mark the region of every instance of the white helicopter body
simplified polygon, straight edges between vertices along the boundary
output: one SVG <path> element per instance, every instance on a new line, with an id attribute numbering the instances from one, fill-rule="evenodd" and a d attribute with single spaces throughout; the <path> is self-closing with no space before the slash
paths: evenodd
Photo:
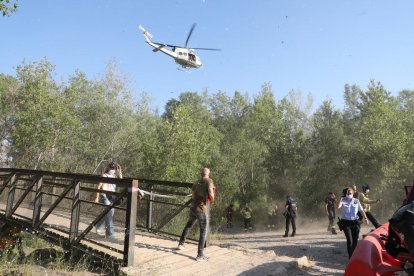
<path id="1" fill-rule="evenodd" d="M 194 54 L 194 49 L 207 50 L 212 50 L 219 51 L 219 49 L 205 48 L 188 48 L 187 44 L 194 28 L 196 24 L 193 24 L 186 41 L 185 46 L 178 46 L 155 42 L 152 41 L 152 35 L 145 30 L 141 25 L 139 27 L 143 32 L 146 41 L 150 46 L 154 48 L 152 52 L 156 52 L 160 51 L 169 56 L 173 58 L 177 64 L 181 65 L 184 69 L 191 68 L 199 68 L 203 66 L 201 60 L 198 56 Z"/>

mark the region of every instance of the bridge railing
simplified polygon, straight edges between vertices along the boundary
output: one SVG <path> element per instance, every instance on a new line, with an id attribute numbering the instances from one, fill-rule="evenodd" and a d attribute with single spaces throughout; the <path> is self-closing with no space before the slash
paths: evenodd
<path id="1" fill-rule="evenodd" d="M 108 178 L 92 175 L 63 173 L 43 171 L 7 168 L 0 168 L 0 216 L 9 223 L 18 224 L 27 230 L 38 233 L 66 248 L 76 248 L 90 252 L 96 257 L 121 259 L 121 266 L 132 266 L 134 262 L 135 228 L 137 218 L 138 180 L 127 178 L 122 179 Z M 93 233 L 93 229 L 112 209 L 116 209 L 115 218 L 115 229 L 119 243 L 113 244 Z M 118 192 L 105 192 L 115 195 L 115 201 L 108 206 L 94 201 L 97 192 L 102 190 L 97 189 L 98 183 L 105 183 L 116 184 Z M 91 244 L 97 245 L 106 250 L 98 251 Z"/>
<path id="2" fill-rule="evenodd" d="M 183 228 L 188 217 L 188 210 L 192 201 L 192 183 L 181 182 L 159 181 L 154 180 L 140 179 L 140 189 L 145 192 L 145 196 L 140 200 L 140 204 L 138 210 L 138 214 L 137 226 L 150 232 L 158 233 L 162 233 L 175 236 L 179 236 Z"/>

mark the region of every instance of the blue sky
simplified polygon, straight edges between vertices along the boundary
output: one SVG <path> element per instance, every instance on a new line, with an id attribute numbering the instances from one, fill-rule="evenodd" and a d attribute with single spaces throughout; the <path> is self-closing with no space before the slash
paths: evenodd
<path id="1" fill-rule="evenodd" d="M 221 90 L 231 95 L 237 90 L 252 95 L 257 94 L 264 83 L 271 82 L 277 101 L 293 89 L 300 90 L 304 96 L 310 93 L 314 99 L 314 106 L 319 106 L 322 101 L 329 98 L 337 108 L 343 107 L 343 88 L 345 83 L 356 84 L 365 90 L 371 78 L 379 81 L 396 96 L 401 89 L 413 89 L 414 63 L 414 33 L 412 29 L 414 25 L 414 1 L 323 0 L 319 1 L 299 0 L 267 1 L 230 0 L 125 1 L 105 0 L 71 1 L 40 0 L 36 1 L 20 0 L 19 10 L 10 17 L 0 17 L 1 34 L 0 53 L 0 73 L 15 75 L 15 67 L 24 61 L 38 61 L 45 56 L 56 68 L 56 78 L 65 80 L 78 69 L 92 78 L 102 75 L 109 60 L 115 60 L 121 72 L 127 76 L 135 96 L 144 90 L 152 96 L 154 106 L 163 111 L 164 104 L 171 98 L 177 98 L 180 93 L 186 91 L 202 92 L 207 89 L 211 94 Z M 154 36 L 154 41 L 183 45 L 192 23 L 198 23 L 189 43 L 191 47 L 205 47 L 222 48 L 221 52 L 203 51 L 196 52 L 203 62 L 203 68 L 185 72 L 177 70 L 178 66 L 172 59 L 159 52 L 153 53 L 138 29 L 140 23 Z"/>

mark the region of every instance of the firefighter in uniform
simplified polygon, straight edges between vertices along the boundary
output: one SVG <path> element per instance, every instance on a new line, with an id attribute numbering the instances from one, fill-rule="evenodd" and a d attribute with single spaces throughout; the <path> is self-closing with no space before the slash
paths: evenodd
<path id="1" fill-rule="evenodd" d="M 246 203 L 244 208 L 241 211 L 242 217 L 243 215 L 244 223 L 244 230 L 247 231 L 249 230 L 250 232 L 252 229 L 251 219 L 252 217 L 252 210 L 249 205 L 250 204 Z"/>
<path id="2" fill-rule="evenodd" d="M 267 226 L 268 230 L 269 230 L 276 227 L 276 215 L 278 208 L 275 201 L 273 200 L 272 199 L 268 206 L 267 211 L 268 218 L 268 222 Z"/>
<path id="3" fill-rule="evenodd" d="M 381 225 L 372 214 L 371 212 L 371 208 L 370 204 L 373 203 L 377 203 L 381 201 L 380 199 L 375 199 L 377 200 L 371 199 L 369 198 L 368 194 L 370 190 L 370 186 L 368 184 L 364 184 L 362 187 L 363 192 L 360 192 L 358 198 L 361 203 L 361 204 L 366 215 L 369 220 L 373 225 L 376 228 L 380 227 Z"/>
<path id="4" fill-rule="evenodd" d="M 328 231 L 333 232 L 331 233 L 335 235 L 337 234 L 335 226 L 335 216 L 336 201 L 337 201 L 334 193 L 333 192 L 329 192 L 328 196 L 325 200 L 325 211 L 327 215 L 329 220 Z"/>

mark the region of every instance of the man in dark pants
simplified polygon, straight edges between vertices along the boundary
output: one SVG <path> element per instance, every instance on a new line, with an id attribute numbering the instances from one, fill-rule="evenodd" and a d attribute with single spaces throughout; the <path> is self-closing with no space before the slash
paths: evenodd
<path id="1" fill-rule="evenodd" d="M 292 226 L 292 230 L 293 230 L 291 235 L 293 238 L 296 234 L 296 226 L 295 222 L 296 216 L 297 207 L 296 206 L 296 202 L 291 196 L 287 196 L 287 200 L 285 206 L 285 212 L 283 213 L 286 219 L 286 223 L 285 234 L 283 237 L 288 237 L 289 231 L 289 225 L 291 222 Z"/>
<path id="2" fill-rule="evenodd" d="M 196 219 L 198 221 L 200 230 L 200 234 L 198 246 L 198 251 L 196 261 L 205 261 L 209 259 L 203 254 L 203 252 L 206 240 L 206 233 L 208 225 L 208 203 L 214 201 L 214 185 L 213 181 L 210 177 L 209 179 L 210 171 L 208 168 L 203 168 L 201 172 L 201 178 L 193 185 L 192 192 L 192 205 L 190 209 L 190 213 L 188 221 L 182 233 L 177 249 L 180 250 L 184 249 L 184 244 L 187 236 L 190 230 L 194 224 Z"/>
<path id="3" fill-rule="evenodd" d="M 343 231 L 345 235 L 347 242 L 347 250 L 349 258 L 350 259 L 357 245 L 359 237 L 360 229 L 360 224 L 359 220 L 354 220 L 356 221 L 345 221 L 344 224 Z"/>
<path id="4" fill-rule="evenodd" d="M 227 222 L 227 228 L 232 228 L 232 216 L 234 211 L 233 208 L 233 204 L 231 204 L 227 207 L 226 207 L 225 211 Z"/>
<path id="5" fill-rule="evenodd" d="M 252 216 L 252 210 L 248 203 L 246 203 L 244 208 L 241 211 L 242 217 L 243 215 L 244 222 L 245 232 L 250 231 L 252 231 L 252 226 L 251 222 Z"/>
<path id="6" fill-rule="evenodd" d="M 346 188 L 346 196 L 341 198 L 338 207 L 341 211 L 341 215 L 340 226 L 341 230 L 344 231 L 345 236 L 347 241 L 347 248 L 349 259 L 350 259 L 357 245 L 359 236 L 360 228 L 360 223 L 358 215 L 359 211 L 368 224 L 368 220 L 358 199 L 354 197 L 354 191 L 353 187 Z"/>
<path id="7" fill-rule="evenodd" d="M 335 218 L 336 198 L 334 193 L 333 192 L 329 192 L 328 196 L 325 200 L 325 211 L 327 215 L 329 220 L 328 231 L 330 231 L 335 235 L 337 234 L 335 226 Z"/>
<path id="8" fill-rule="evenodd" d="M 380 227 L 381 225 L 372 214 L 371 211 L 371 203 L 377 203 L 381 201 L 382 200 L 376 199 L 377 200 L 371 199 L 369 198 L 368 194 L 370 190 L 370 186 L 368 184 L 364 184 L 362 187 L 363 192 L 359 193 L 358 199 L 360 201 L 366 215 L 369 220 L 373 225 L 376 228 Z"/>

